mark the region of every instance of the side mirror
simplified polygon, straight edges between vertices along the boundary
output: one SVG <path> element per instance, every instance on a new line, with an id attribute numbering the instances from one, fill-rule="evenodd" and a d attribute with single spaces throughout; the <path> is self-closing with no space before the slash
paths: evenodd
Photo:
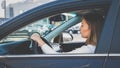
<path id="1" fill-rule="evenodd" d="M 63 32 L 63 33 L 54 38 L 53 42 L 55 43 L 68 42 L 73 40 L 73 35 L 69 33 Z"/>
<path id="2" fill-rule="evenodd" d="M 68 42 L 73 40 L 73 35 L 69 33 L 64 32 L 66 33 L 63 33 L 63 42 Z"/>
<path id="3" fill-rule="evenodd" d="M 65 21 L 66 19 L 65 15 L 58 14 L 60 15 L 56 15 L 54 16 L 49 18 L 50 21 Z"/>

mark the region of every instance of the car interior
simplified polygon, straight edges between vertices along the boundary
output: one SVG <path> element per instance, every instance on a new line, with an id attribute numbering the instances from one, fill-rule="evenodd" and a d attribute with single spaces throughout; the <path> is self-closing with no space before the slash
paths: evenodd
<path id="1" fill-rule="evenodd" d="M 91 11 L 99 11 L 99 13 L 100 13 L 105 17 L 107 13 L 108 7 L 103 7 L 105 8 L 101 8 L 87 9 L 81 10 L 70 12 L 67 13 L 71 13 L 78 14 L 76 15 L 80 17 L 78 17 L 79 19 L 80 20 L 71 18 L 70 19 L 70 20 L 65 21 L 64 20 L 65 20 L 65 17 L 63 16 L 62 18 L 61 17 L 61 15 L 54 16 L 54 14 L 51 18 L 50 16 L 50 21 L 55 21 L 57 22 L 62 21 L 62 22 L 64 21 L 64 22 L 64 23 L 54 29 L 47 34 L 45 36 L 44 34 L 41 36 L 45 42 L 51 46 L 53 48 L 56 46 L 52 46 L 54 43 L 59 45 L 55 45 L 60 49 L 56 50 L 59 52 L 66 52 L 74 50 L 74 49 L 83 46 L 81 45 L 85 45 L 85 42 L 66 42 L 68 43 L 63 42 L 63 35 L 62 35 L 65 30 L 76 24 L 81 21 L 80 18 L 81 15 Z M 29 39 L 31 38 L 29 38 L 32 33 L 24 32 L 25 35 L 27 35 L 27 39 L 25 39 L 18 41 L 9 41 L 5 42 L 7 41 L 4 42 L 4 41 L 7 37 L 3 39 L 0 43 L 0 55 L 14 55 L 29 54 L 44 54 L 38 46 L 37 48 L 37 43 L 31 40 Z M 8 37 L 12 36 L 13 39 L 13 32 L 12 35 L 11 33 Z M 69 34 L 72 39 L 72 37 L 70 33 L 66 33 Z M 23 36 L 21 32 L 20 36 L 21 34 L 20 38 L 21 37 Z M 68 23 L 72 23 L 74 24 L 66 24 Z M 15 34 L 17 34 L 17 30 L 16 33 L 14 33 Z M 77 21 L 75 20 L 78 20 L 79 21 Z M 19 38 L 19 33 L 18 36 Z M 50 41 L 53 40 L 52 42 Z M 74 23 L 75 21 L 76 23 Z M 53 39 L 54 37 L 54 41 Z M 57 18 L 60 18 L 60 19 Z M 56 34 L 53 34 L 54 33 Z M 62 20 L 63 17 L 64 19 L 63 18 Z"/>

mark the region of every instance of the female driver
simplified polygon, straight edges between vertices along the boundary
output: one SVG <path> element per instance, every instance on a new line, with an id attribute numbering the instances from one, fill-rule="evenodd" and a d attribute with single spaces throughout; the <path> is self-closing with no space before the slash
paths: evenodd
<path id="1" fill-rule="evenodd" d="M 100 33 L 101 33 L 104 22 L 104 19 L 102 15 L 97 13 L 89 12 L 90 13 L 86 13 L 86 14 L 82 16 L 82 24 L 80 28 L 80 32 L 82 37 L 85 38 L 87 38 L 86 43 L 86 45 L 81 46 L 81 47 L 76 49 L 69 52 L 62 52 L 65 53 L 94 53 L 95 51 L 96 46 L 99 38 L 100 37 Z M 35 33 L 31 36 L 31 40 L 32 39 L 37 42 L 39 47 L 41 47 L 42 51 L 46 54 L 55 54 L 60 53 L 55 51 L 50 47 L 40 38 L 39 34 Z"/>

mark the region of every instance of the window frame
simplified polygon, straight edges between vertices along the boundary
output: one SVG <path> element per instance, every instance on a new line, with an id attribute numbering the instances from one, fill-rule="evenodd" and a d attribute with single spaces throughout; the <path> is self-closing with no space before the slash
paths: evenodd
<path id="1" fill-rule="evenodd" d="M 95 0 L 88 1 L 90 0 L 86 1 L 72 1 L 74 2 L 70 1 L 65 1 L 65 3 L 62 3 L 62 1 L 58 2 L 57 4 L 53 2 L 47 5 L 50 5 L 48 6 L 44 5 L 39 7 L 37 7 L 33 9 L 18 16 L 6 22 L 7 23 L 2 25 L 4 26 L 1 27 L 0 35 L 0 39 L 1 39 L 6 36 L 10 33 L 26 25 L 31 23 L 32 22 L 37 21 L 35 20 L 41 19 L 45 17 L 51 16 L 51 15 L 65 12 L 74 11 L 84 9 L 94 8 L 98 8 L 102 7 L 106 5 L 109 5 L 111 1 L 107 0 L 106 1 L 102 0 L 97 1 Z M 106 50 L 102 50 L 106 52 L 103 53 L 107 53 L 107 51 L 105 51 L 109 48 L 108 47 L 104 48 Z M 58 8 L 59 5 L 59 9 L 57 9 L 55 8 Z M 100 47 L 98 50 L 101 49 Z M 56 10 L 52 10 L 54 9 L 56 9 Z M 50 9 L 45 9 L 48 8 Z M 70 9 L 73 8 L 75 9 Z M 4 28 L 7 27 L 6 29 Z M 55 2 L 57 2 L 56 0 Z M 100 46 L 99 44 L 98 46 Z M 67 4 L 68 3 L 70 4 Z M 68 5 L 65 5 L 66 4 Z M 64 8 L 65 7 L 67 8 Z M 40 11 L 41 10 L 43 11 Z M 19 22 L 16 22 L 17 21 Z M 21 22 L 22 21 L 24 22 Z M 97 51 L 96 52 L 97 54 Z"/>

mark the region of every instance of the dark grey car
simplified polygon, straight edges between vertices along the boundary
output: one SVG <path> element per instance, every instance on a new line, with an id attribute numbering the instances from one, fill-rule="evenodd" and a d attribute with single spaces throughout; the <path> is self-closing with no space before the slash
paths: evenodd
<path id="1" fill-rule="evenodd" d="M 46 4 L 39 6 L 20 15 L 5 22 L 7 23 L 0 25 L 0 39 L 1 41 L 6 38 L 6 36 L 19 29 L 31 23 L 41 19 L 59 14 L 64 13 L 70 13 L 72 12 L 76 14 L 77 15 L 73 18 L 67 21 L 63 24 L 53 30 L 49 32 L 45 35 L 43 35 L 43 38 L 47 40 L 44 40 L 50 42 L 51 39 L 56 36 L 63 32 L 64 30 L 69 28 L 74 25 L 80 22 L 80 15 L 84 14 L 85 13 L 94 9 L 95 10 L 100 11 L 100 13 L 106 18 L 103 30 L 95 51 L 95 54 L 77 54 L 79 53 L 73 54 L 36 54 L 36 48 L 30 48 L 31 42 L 30 40 L 24 40 L 18 41 L 0 42 L 0 68 L 119 68 L 120 66 L 120 47 L 120 22 L 120 0 L 64 0 L 59 0 L 61 1 L 56 1 Z M 60 44 L 62 49 L 62 51 L 70 51 L 70 49 L 74 49 L 75 48 L 74 46 L 78 47 L 78 45 L 80 46 L 84 44 L 84 42 L 79 42 L 77 43 L 62 43 Z M 37 44 L 33 44 L 31 45 L 35 45 Z"/>

